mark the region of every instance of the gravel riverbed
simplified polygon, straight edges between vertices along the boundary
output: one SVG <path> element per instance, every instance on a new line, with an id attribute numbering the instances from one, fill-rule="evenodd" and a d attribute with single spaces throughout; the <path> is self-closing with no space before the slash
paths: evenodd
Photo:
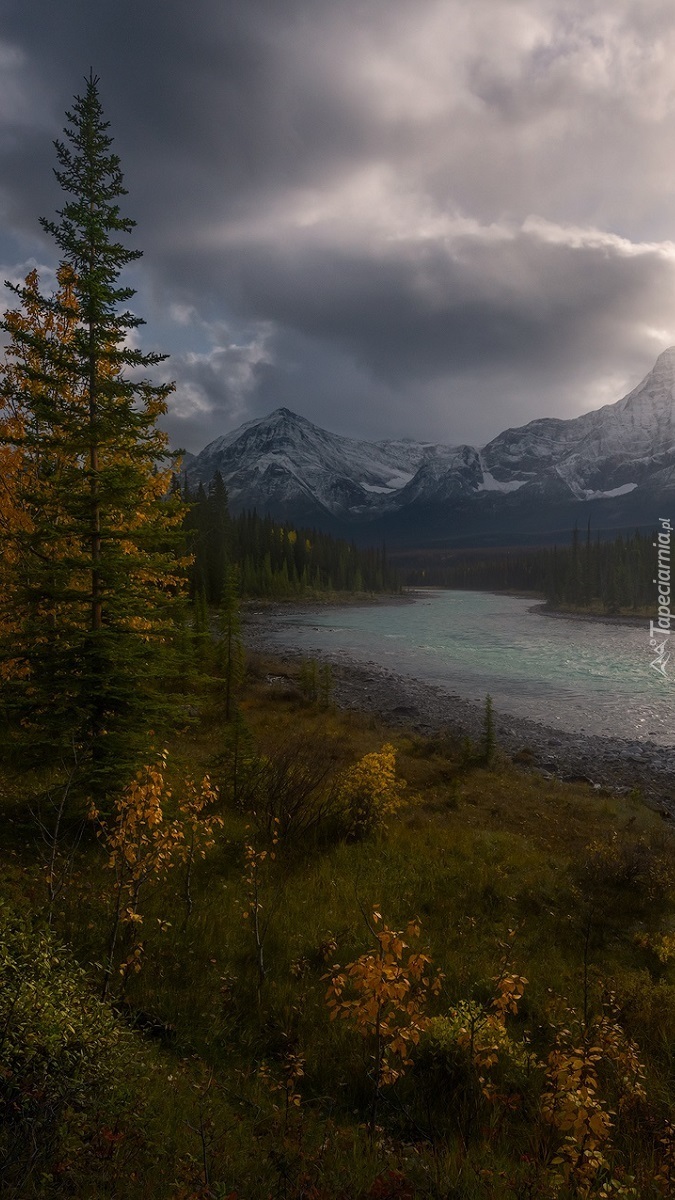
<path id="1" fill-rule="evenodd" d="M 536 721 L 495 712 L 495 725 L 498 747 L 508 755 L 527 758 L 527 766 L 550 778 L 584 782 L 616 792 L 625 792 L 638 787 L 649 804 L 659 809 L 667 820 L 675 818 L 675 750 L 647 741 L 635 741 L 563 731 Z M 332 663 L 335 701 L 337 707 L 375 714 L 387 725 L 429 735 L 442 731 L 477 741 L 482 735 L 484 716 L 482 707 L 429 683 L 392 672 L 375 662 L 353 662 L 345 655 L 314 654 L 316 660 Z M 274 635 L 287 626 L 278 608 L 270 607 L 260 610 L 250 608 L 244 613 L 243 630 L 245 644 L 253 651 L 272 654 L 278 659 L 292 661 L 303 657 L 300 651 L 279 643 Z M 309 618 L 316 608 L 294 609 Z"/>

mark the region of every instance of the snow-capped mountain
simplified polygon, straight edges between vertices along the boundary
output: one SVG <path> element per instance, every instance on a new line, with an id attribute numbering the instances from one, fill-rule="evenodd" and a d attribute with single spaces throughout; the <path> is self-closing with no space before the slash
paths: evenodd
<path id="1" fill-rule="evenodd" d="M 186 468 L 190 482 L 208 483 L 218 470 L 227 484 L 231 507 L 237 510 L 254 507 L 297 518 L 299 509 L 342 517 L 346 515 L 367 515 L 376 504 L 378 497 L 395 495 L 413 479 L 427 452 L 437 449 L 410 440 L 375 443 L 363 442 L 333 434 L 285 408 L 279 408 L 265 418 L 251 421 L 210 443 Z"/>
<path id="2" fill-rule="evenodd" d="M 569 420 L 546 418 L 503 432 L 484 447 L 436 445 L 409 440 L 366 442 L 334 435 L 284 407 L 218 438 L 183 465 L 191 484 L 207 484 L 219 470 L 227 486 L 233 510 L 254 508 L 281 517 L 371 536 L 381 533 L 394 540 L 415 541 L 433 536 L 449 543 L 474 538 L 504 540 L 504 536 L 552 531 L 593 515 L 595 526 L 614 528 L 653 523 L 659 514 L 654 506 L 675 499 L 675 347 L 660 355 L 652 371 L 631 393 L 618 402 Z"/>
<path id="3" fill-rule="evenodd" d="M 622 400 L 571 420 L 538 419 L 519 429 L 509 430 L 499 435 L 483 451 L 484 462 L 497 479 L 547 482 L 549 477 L 558 477 L 576 499 L 586 499 L 633 490 L 649 479 L 653 485 L 657 475 L 662 476 L 661 483 L 672 485 L 675 481 L 675 347 L 661 354 L 652 370 L 642 382 Z"/>

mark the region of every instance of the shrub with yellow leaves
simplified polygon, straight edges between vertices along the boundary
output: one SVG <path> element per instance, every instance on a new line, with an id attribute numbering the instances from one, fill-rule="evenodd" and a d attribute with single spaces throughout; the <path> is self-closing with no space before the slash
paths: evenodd
<path id="1" fill-rule="evenodd" d="M 386 827 L 386 819 L 403 804 L 402 793 L 406 782 L 396 778 L 396 750 L 391 744 L 384 744 L 379 751 L 367 754 L 346 773 L 342 782 L 340 797 L 344 808 L 348 834 L 353 838 L 359 838 Z"/>
<path id="2" fill-rule="evenodd" d="M 659 962 L 664 966 L 675 958 L 675 932 L 648 934 L 642 933 L 636 934 L 634 940 L 637 945 L 654 953 Z"/>
<path id="3" fill-rule="evenodd" d="M 620 1025 L 614 995 L 609 991 L 604 998 L 601 1012 L 594 1018 L 579 1018 L 573 1010 L 567 1010 L 568 1021 L 556 1030 L 555 1043 L 547 1059 L 545 1088 L 541 1098 L 541 1112 L 544 1120 L 564 1136 L 552 1161 L 554 1179 L 582 1196 L 597 1194 L 604 1197 L 637 1197 L 632 1184 L 613 1178 L 608 1157 L 616 1112 L 645 1100 L 644 1073 L 637 1046 Z M 607 1090 L 611 1087 L 617 1097 L 616 1109 L 610 1109 Z"/>
<path id="4" fill-rule="evenodd" d="M 598 1066 L 602 1058 L 601 1047 L 577 1045 L 569 1030 L 561 1029 L 547 1061 L 547 1085 L 541 1101 L 541 1110 L 543 1118 L 563 1135 L 564 1139 L 552 1162 L 556 1174 L 567 1184 L 586 1194 L 602 1169 L 610 1169 L 605 1153 L 612 1127 L 611 1115 L 599 1092 Z"/>
<path id="5" fill-rule="evenodd" d="M 495 994 L 490 1002 L 484 1003 L 469 999 L 462 1000 L 450 1009 L 447 1015 L 435 1017 L 430 1021 L 425 1040 L 425 1057 L 432 1069 L 446 1079 L 450 1077 L 468 1083 L 470 1121 L 476 1114 L 478 1100 L 481 1096 L 490 1103 L 512 1109 L 520 1105 L 520 1093 L 513 1090 L 523 1084 L 532 1067 L 539 1065 L 524 1039 L 513 1037 L 507 1026 L 507 1019 L 517 1014 L 528 980 L 514 971 L 511 964 L 512 942 L 516 932 L 509 929 L 509 940 L 502 944 L 503 955 L 498 975 L 492 980 Z"/>
<path id="6" fill-rule="evenodd" d="M 144 767 L 116 799 L 111 817 L 104 817 L 92 804 L 88 816 L 98 824 L 97 834 L 108 856 L 108 866 L 114 873 L 112 921 L 104 973 L 102 999 L 106 998 L 110 989 L 122 928 L 137 929 L 142 925 L 141 898 L 144 887 L 149 881 L 162 879 L 178 860 L 188 864 L 188 889 L 196 853 L 204 853 L 213 843 L 213 831 L 222 819 L 206 811 L 218 795 L 206 775 L 198 789 L 190 779 L 186 783 L 184 797 L 179 807 L 180 817 L 167 819 L 163 808 L 171 801 L 172 793 L 165 780 L 167 751 L 163 751 L 155 764 Z M 141 971 L 143 943 L 131 947 L 119 968 L 123 992 L 129 974 Z"/>
<path id="7" fill-rule="evenodd" d="M 332 1020 L 339 1018 L 348 1022 L 371 1047 L 371 1076 L 373 1088 L 369 1131 L 374 1132 L 379 1095 L 382 1087 L 392 1085 L 411 1064 L 411 1053 L 429 1022 L 426 1010 L 431 996 L 440 992 L 443 974 L 432 970 L 432 960 L 428 955 L 411 949 L 403 937 L 415 942 L 420 937 L 421 927 L 417 920 L 410 921 L 404 934 L 384 925 L 381 913 L 376 908 L 367 924 L 377 946 L 342 969 L 337 964 L 325 978 L 329 981 L 326 998 Z"/>
<path id="8" fill-rule="evenodd" d="M 186 865 L 185 882 L 186 924 L 193 910 L 192 881 L 196 857 L 205 858 L 207 852 L 215 843 L 215 831 L 223 825 L 223 817 L 212 811 L 218 797 L 218 789 L 212 785 L 209 775 L 205 775 L 199 786 L 190 778 L 186 779 L 183 788 L 183 795 L 179 805 L 179 814 L 182 825 L 183 839 L 178 845 L 178 850 Z"/>

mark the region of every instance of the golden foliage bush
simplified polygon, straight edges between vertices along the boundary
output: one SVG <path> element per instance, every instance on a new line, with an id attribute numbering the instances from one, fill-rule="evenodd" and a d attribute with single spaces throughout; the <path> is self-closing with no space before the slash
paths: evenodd
<path id="1" fill-rule="evenodd" d="M 431 997 L 439 992 L 442 984 L 442 974 L 432 969 L 432 959 L 426 954 L 412 949 L 405 938 L 415 942 L 420 937 L 421 927 L 417 921 L 410 921 L 404 934 L 384 925 L 381 913 L 375 909 L 368 924 L 377 946 L 343 968 L 336 965 L 324 978 L 329 981 L 326 998 L 332 1021 L 339 1018 L 345 1021 L 362 1037 L 369 1048 L 373 1089 L 372 1127 L 374 1123 L 377 1098 L 381 1088 L 395 1083 L 412 1063 L 411 1053 L 429 1022 L 427 1010 Z"/>
<path id="2" fill-rule="evenodd" d="M 387 820 L 403 803 L 402 793 L 406 783 L 396 777 L 396 750 L 391 744 L 384 744 L 380 750 L 365 755 L 343 777 L 340 793 L 340 800 L 344 809 L 346 829 L 350 837 L 358 839 L 386 827 Z"/>
<path id="3" fill-rule="evenodd" d="M 215 830 L 222 825 L 222 818 L 211 811 L 218 795 L 206 774 L 198 787 L 189 777 L 185 782 L 176 818 L 166 816 L 165 811 L 173 797 L 165 778 L 167 754 L 164 750 L 155 763 L 144 767 L 117 798 L 110 817 L 103 816 L 92 803 L 88 815 L 97 826 L 97 834 L 107 855 L 108 867 L 113 873 L 111 929 L 106 963 L 104 968 L 103 997 L 107 997 L 119 947 L 120 931 L 138 929 L 143 923 L 141 898 L 147 884 L 153 880 L 162 880 L 178 861 L 186 864 L 186 901 L 189 913 L 192 907 L 191 880 L 196 856 L 204 857 L 207 850 L 213 846 Z M 119 967 L 123 990 L 128 975 L 141 971 L 143 944 L 127 937 L 126 957 Z"/>

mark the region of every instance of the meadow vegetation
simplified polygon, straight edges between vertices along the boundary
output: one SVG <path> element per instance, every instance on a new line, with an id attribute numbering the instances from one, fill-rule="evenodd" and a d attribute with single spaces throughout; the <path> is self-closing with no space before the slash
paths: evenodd
<path id="1" fill-rule="evenodd" d="M 485 748 L 387 730 L 373 717 L 335 710 L 326 696 L 305 698 L 307 667 L 250 657 L 233 719 L 225 721 L 225 684 L 213 668 L 191 697 L 190 713 L 164 753 L 122 792 L 107 817 L 69 807 L 55 850 L 27 799 L 50 790 L 43 772 L 3 777 L 4 818 L 0 1083 L 4 1193 L 9 1196 L 351 1197 L 669 1196 L 675 1163 L 673 1112 L 675 865 L 670 830 L 634 795 L 621 798 L 525 773 L 493 749 L 487 766 Z"/>

